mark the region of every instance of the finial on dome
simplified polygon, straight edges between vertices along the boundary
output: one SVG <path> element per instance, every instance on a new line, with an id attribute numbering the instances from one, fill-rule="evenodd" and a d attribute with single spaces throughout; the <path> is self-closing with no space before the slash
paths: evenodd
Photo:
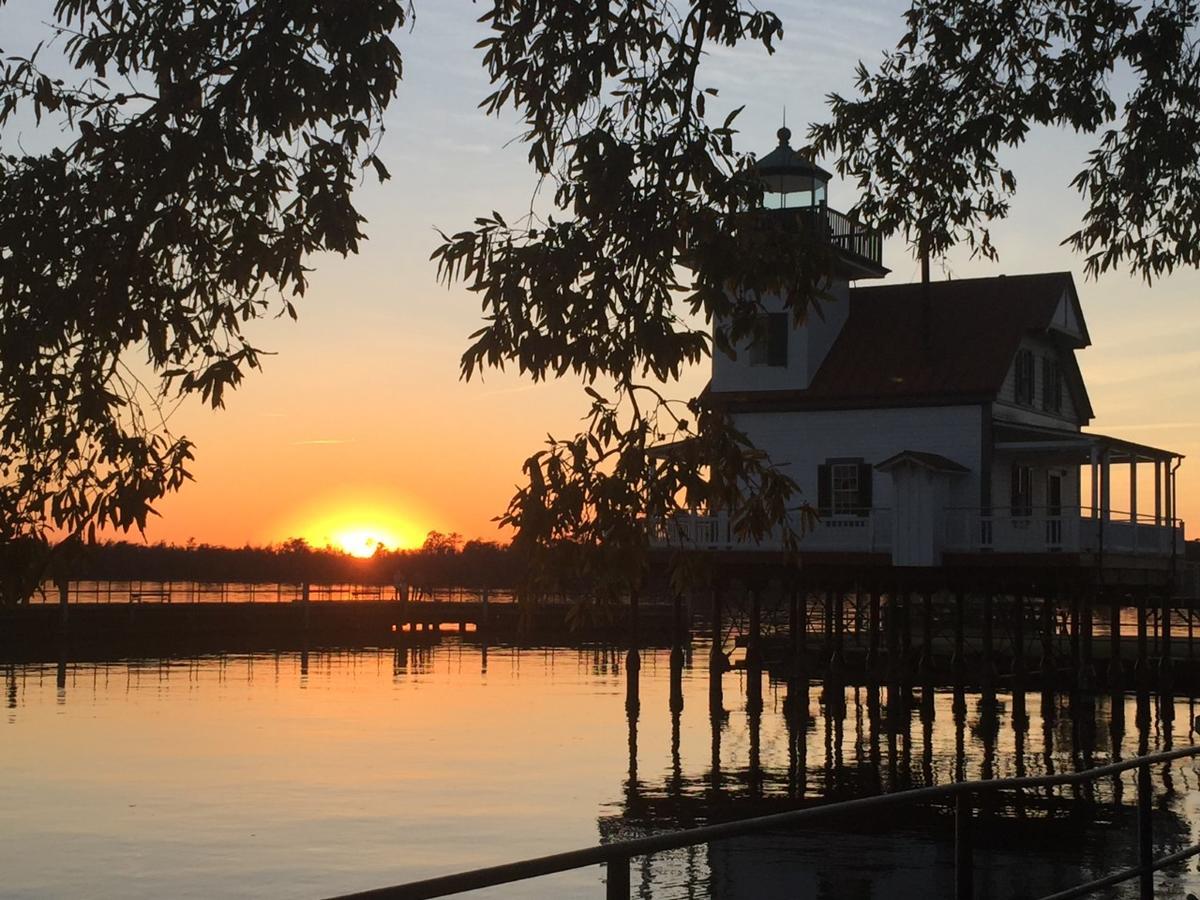
<path id="1" fill-rule="evenodd" d="M 792 132 L 785 125 L 776 132 L 781 146 L 788 146 Z"/>

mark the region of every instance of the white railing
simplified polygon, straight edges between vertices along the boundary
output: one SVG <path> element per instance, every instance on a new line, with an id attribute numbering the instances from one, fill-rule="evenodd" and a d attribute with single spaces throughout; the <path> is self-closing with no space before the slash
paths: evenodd
<path id="1" fill-rule="evenodd" d="M 1174 552 L 1182 559 L 1184 548 L 1183 522 L 1113 511 L 1106 518 L 1085 507 L 1002 508 L 954 507 L 943 510 L 942 550 L 953 552 L 989 552 L 1015 554 L 1094 553 L 1166 557 Z M 891 553 L 894 541 L 894 517 L 891 508 L 874 508 L 844 515 L 827 515 L 803 528 L 800 513 L 792 514 L 792 528 L 802 534 L 798 545 L 803 552 L 855 553 Z M 738 540 L 726 513 L 685 515 L 658 523 L 652 540 L 656 546 L 700 550 L 779 551 L 783 546 L 782 533 L 776 533 L 758 542 Z"/>
<path id="2" fill-rule="evenodd" d="M 790 514 L 790 526 L 800 535 L 799 546 L 804 552 L 890 552 L 892 544 L 892 518 L 890 509 L 875 508 L 842 515 L 824 516 L 814 523 L 805 521 L 799 512 Z M 654 531 L 653 542 L 656 546 L 689 549 L 760 551 L 778 551 L 784 546 L 782 530 L 758 542 L 738 540 L 727 513 L 686 515 L 660 522 Z"/>
<path id="3" fill-rule="evenodd" d="M 962 508 L 946 509 L 945 549 L 962 552 L 992 551 L 1006 553 L 1102 552 L 1152 556 L 1171 556 L 1173 540 L 1176 554 L 1182 555 L 1184 538 L 1183 522 L 1147 515 L 1110 511 L 1106 517 L 1087 507 Z"/>

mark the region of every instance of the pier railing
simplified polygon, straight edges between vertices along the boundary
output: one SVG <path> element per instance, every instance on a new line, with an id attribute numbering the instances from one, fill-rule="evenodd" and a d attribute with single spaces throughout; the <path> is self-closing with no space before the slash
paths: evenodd
<path id="1" fill-rule="evenodd" d="M 1126 881 L 1138 880 L 1140 900 L 1154 898 L 1153 873 L 1200 854 L 1200 843 L 1157 858 L 1153 846 L 1151 766 L 1200 755 L 1200 746 L 1192 746 L 1071 773 L 961 782 L 897 792 L 622 841 L 346 895 L 335 900 L 419 900 L 448 896 L 597 865 L 606 867 L 606 899 L 630 900 L 630 866 L 632 858 L 785 828 L 804 826 L 840 816 L 866 814 L 914 804 L 952 801 L 954 805 L 954 900 L 968 900 L 974 896 L 972 824 L 974 800 L 981 795 L 1087 783 L 1137 769 L 1137 863 L 1105 876 L 1044 897 L 1049 900 L 1084 897 Z"/>
<path id="2" fill-rule="evenodd" d="M 67 602 L 73 605 L 94 604 L 159 603 L 163 604 L 212 603 L 292 603 L 308 599 L 314 601 L 394 601 L 399 597 L 396 586 L 353 582 L 272 582 L 170 580 L 82 579 L 69 581 L 67 588 Z M 483 589 L 450 585 L 426 586 L 409 585 L 409 599 L 446 603 L 482 603 Z M 58 604 L 61 599 L 60 590 L 48 580 L 30 601 L 36 604 Z M 514 602 L 515 596 L 513 590 L 492 588 L 487 591 L 489 602 L 496 603 Z"/>

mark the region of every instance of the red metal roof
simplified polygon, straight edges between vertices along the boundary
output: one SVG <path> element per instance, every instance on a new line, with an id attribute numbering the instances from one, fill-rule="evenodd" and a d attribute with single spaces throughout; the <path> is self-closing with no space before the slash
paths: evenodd
<path id="1" fill-rule="evenodd" d="M 1065 292 L 1074 297 L 1073 279 L 1069 272 L 944 281 L 930 284 L 928 315 L 924 309 L 922 284 L 883 285 L 851 289 L 848 319 L 808 390 L 713 393 L 711 399 L 744 407 L 771 406 L 860 405 L 908 402 L 950 402 L 956 398 L 985 400 L 995 396 L 1002 385 L 1023 334 L 1047 331 Z"/>

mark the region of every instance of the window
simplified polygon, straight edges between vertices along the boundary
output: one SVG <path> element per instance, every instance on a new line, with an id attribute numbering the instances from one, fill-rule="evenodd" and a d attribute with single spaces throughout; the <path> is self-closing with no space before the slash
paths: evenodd
<path id="1" fill-rule="evenodd" d="M 872 486 L 873 468 L 859 459 L 833 459 L 818 467 L 818 505 L 822 516 L 844 517 L 849 516 L 868 516 L 872 505 Z"/>
<path id="2" fill-rule="evenodd" d="M 1029 406 L 1033 406 L 1035 389 L 1034 377 L 1034 360 L 1032 352 L 1027 349 L 1022 349 L 1017 352 L 1014 365 L 1015 375 L 1015 399 L 1018 404 Z"/>
<path id="3" fill-rule="evenodd" d="M 1042 407 L 1046 412 L 1061 413 L 1063 408 L 1063 381 L 1058 360 L 1052 357 L 1044 357 L 1043 362 L 1043 388 Z"/>
<path id="4" fill-rule="evenodd" d="M 832 511 L 834 515 L 846 515 L 855 514 L 859 507 L 859 465 L 852 463 L 843 463 L 831 465 L 831 488 Z"/>
<path id="5" fill-rule="evenodd" d="M 1013 465 L 1011 476 L 1011 515 L 1015 518 L 1026 518 L 1032 516 L 1033 506 L 1032 486 L 1033 480 L 1033 472 L 1031 466 Z"/>
<path id="6" fill-rule="evenodd" d="M 788 348 L 789 326 L 787 313 L 769 313 L 758 317 L 754 323 L 749 350 L 749 361 L 752 366 L 786 367 L 788 360 Z"/>

